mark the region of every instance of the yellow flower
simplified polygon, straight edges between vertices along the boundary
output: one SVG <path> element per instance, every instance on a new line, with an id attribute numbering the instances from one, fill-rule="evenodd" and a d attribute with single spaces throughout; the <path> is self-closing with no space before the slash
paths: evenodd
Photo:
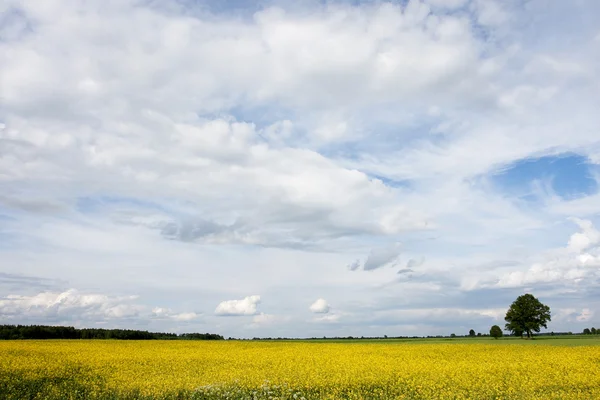
<path id="1" fill-rule="evenodd" d="M 0 341 L 0 390 L 5 398 L 16 399 L 24 397 L 52 399 L 75 398 L 131 397 L 138 394 L 154 399 L 178 395 L 182 398 L 235 399 L 454 399 L 600 399 L 600 345 L 572 347 L 559 345 L 529 344 L 509 340 L 471 343 L 438 343 L 425 341 L 403 342 L 332 342 L 176 341 L 49 340 L 45 341 Z"/>

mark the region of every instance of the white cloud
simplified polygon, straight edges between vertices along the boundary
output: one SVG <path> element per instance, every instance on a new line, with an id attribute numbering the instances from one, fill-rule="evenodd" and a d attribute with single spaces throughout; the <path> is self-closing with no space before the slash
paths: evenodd
<path id="1" fill-rule="evenodd" d="M 267 314 L 261 313 L 259 314 L 254 316 L 252 320 L 254 325 L 255 324 L 259 324 L 257 325 L 264 324 L 269 324 L 274 322 L 277 320 L 277 316 L 271 314 Z"/>
<path id="2" fill-rule="evenodd" d="M 407 263 L 405 268 L 408 269 L 412 270 L 414 268 L 421 266 L 425 261 L 426 260 L 422 257 L 419 259 L 409 259 Z"/>
<path id="3" fill-rule="evenodd" d="M 596 228 L 600 205 L 599 194 L 564 200 L 549 178 L 535 188 L 532 198 L 515 198 L 508 189 L 495 186 L 493 174 L 528 158 L 571 152 L 598 160 L 600 118 L 595 108 L 598 84 L 597 26 L 580 16 L 600 13 L 598 2 L 587 0 L 573 4 L 535 0 L 522 3 L 487 0 L 431 0 L 394 3 L 342 4 L 309 2 L 293 7 L 250 7 L 243 19 L 224 9 L 215 14 L 192 2 L 183 6 L 153 2 L 91 2 L 10 2 L 16 9 L 0 27 L 2 107 L 0 113 L 0 289 L 4 309 L 20 309 L 17 304 L 55 300 L 67 283 L 82 290 L 53 306 L 35 305 L 28 311 L 47 321 L 69 317 L 68 308 L 90 321 L 143 320 L 170 329 L 186 319 L 186 329 L 200 322 L 200 312 L 187 312 L 189 298 L 195 298 L 194 310 L 209 310 L 232 293 L 262 293 L 274 301 L 268 315 L 291 315 L 287 324 L 258 324 L 259 334 L 349 331 L 354 335 L 383 328 L 363 322 L 383 307 L 433 309 L 441 305 L 465 310 L 483 290 L 492 310 L 507 305 L 503 294 L 523 289 L 573 291 L 571 297 L 559 299 L 562 308 L 597 307 L 588 290 L 598 276 L 600 253 Z M 298 298 L 317 298 L 322 293 L 339 308 L 354 310 L 335 324 L 302 326 L 296 317 L 307 311 Z M 143 293 L 148 304 L 159 304 L 168 297 L 170 309 L 157 309 L 107 295 L 97 304 L 75 306 L 89 287 L 92 293 Z M 421 321 L 404 322 L 396 328 L 438 333 L 436 313 L 425 313 Z M 233 336 L 243 331 L 248 319 L 221 318 L 201 316 Z M 239 306 L 235 299 L 223 312 L 260 315 L 255 305 Z M 566 215 L 578 217 L 583 227 L 562 247 L 573 232 L 564 222 Z M 400 267 L 400 248 L 388 244 L 401 241 L 406 258 Z M 372 273 L 351 273 L 343 267 L 350 260 L 349 270 L 378 270 Z M 14 292 L 26 297 L 5 303 Z M 509 259 L 510 265 L 493 265 L 493 261 Z M 464 321 L 481 315 L 462 313 Z"/>
<path id="4" fill-rule="evenodd" d="M 318 313 L 325 314 L 329 312 L 330 310 L 330 306 L 325 299 L 321 298 L 318 298 L 309 308 L 309 310 L 314 313 Z"/>
<path id="5" fill-rule="evenodd" d="M 595 314 L 595 312 L 589 308 L 574 308 L 559 308 L 552 312 L 553 321 L 561 321 L 574 323 L 575 322 L 587 322 L 592 321 Z"/>
<path id="6" fill-rule="evenodd" d="M 10 320 L 22 318 L 31 319 L 55 318 L 61 320 L 72 320 L 83 319 L 87 320 L 102 319 L 115 319 L 139 317 L 145 308 L 139 304 L 131 303 L 138 297 L 134 296 L 117 297 L 100 294 L 83 294 L 73 288 L 63 292 L 44 292 L 29 296 L 25 295 L 8 295 L 0 299 L 0 315 Z"/>
<path id="7" fill-rule="evenodd" d="M 95 293 L 84 293 L 75 289 L 70 289 L 62 292 L 47 291 L 31 295 L 20 295 L 10 294 L 0 299 L 0 316 L 14 322 L 23 321 L 41 323 L 48 321 L 72 325 L 91 324 L 99 322 L 109 322 L 118 324 L 120 320 L 149 322 L 157 318 L 179 322 L 195 320 L 201 315 L 193 312 L 175 313 L 170 309 L 162 307 L 155 307 L 150 310 L 148 306 L 139 302 L 139 296 L 114 296 Z"/>
<path id="8" fill-rule="evenodd" d="M 389 265 L 393 265 L 397 260 L 402 251 L 402 247 L 399 243 L 380 248 L 376 248 L 372 249 L 365 262 L 362 268 L 366 271 L 373 270 Z"/>
<path id="9" fill-rule="evenodd" d="M 568 245 L 568 249 L 573 252 L 580 253 L 588 248 L 593 247 L 600 245 L 600 233 L 593 225 L 591 221 L 587 220 L 583 220 L 576 218 L 571 219 L 581 228 L 582 232 L 574 233 L 569 240 Z"/>
<path id="10" fill-rule="evenodd" d="M 495 0 L 476 0 L 472 3 L 472 7 L 476 10 L 477 20 L 481 25 L 494 27 L 503 25 L 510 16 L 502 6 L 502 2 Z"/>
<path id="11" fill-rule="evenodd" d="M 183 313 L 175 314 L 171 317 L 175 320 L 178 321 L 191 321 L 196 319 L 200 316 L 197 313 L 193 312 L 186 312 L 188 313 Z"/>
<path id="12" fill-rule="evenodd" d="M 171 309 L 159 307 L 152 308 L 152 316 L 154 317 L 174 320 L 175 321 L 191 321 L 197 319 L 202 315 L 192 312 L 174 313 Z"/>
<path id="13" fill-rule="evenodd" d="M 595 256 L 588 253 L 582 253 L 584 254 L 580 254 L 577 258 L 580 264 L 584 266 L 591 267 L 600 267 L 600 255 Z"/>
<path id="14" fill-rule="evenodd" d="M 171 315 L 172 312 L 173 311 L 167 308 L 156 307 L 152 309 L 152 313 L 154 316 L 161 317 L 165 317 Z"/>
<path id="15" fill-rule="evenodd" d="M 260 302 L 260 296 L 256 295 L 245 297 L 245 298 L 241 300 L 232 300 L 224 301 L 219 304 L 215 310 L 215 315 L 226 316 L 231 316 L 254 315 L 257 313 L 257 306 Z"/>
<path id="16" fill-rule="evenodd" d="M 332 7 L 306 19 L 272 9 L 259 12 L 253 23 L 198 21 L 189 18 L 171 19 L 159 12 L 135 8 L 128 10 L 141 35 L 128 35 L 126 41 L 117 38 L 119 32 L 129 32 L 130 21 L 121 19 L 127 4 L 97 9 L 44 8 L 29 4 L 26 9 L 38 21 L 43 35 L 30 35 L 25 46 L 15 49 L 3 75 L 7 104 L 5 138 L 50 151 L 43 160 L 25 148 L 16 151 L 14 162 L 29 164 L 30 169 L 1 168 L 19 179 L 65 174 L 73 186 L 84 190 L 86 181 L 106 182 L 98 189 L 124 191 L 138 195 L 161 195 L 165 190 L 182 200 L 205 204 L 217 203 L 221 193 L 245 192 L 245 196 L 229 196 L 228 206 L 208 207 L 214 215 L 204 221 L 221 229 L 205 231 L 193 240 L 271 245 L 278 239 L 292 244 L 310 239 L 316 227 L 327 237 L 343 229 L 385 235 L 423 227 L 423 217 L 395 204 L 398 197 L 359 171 L 348 170 L 309 149 L 292 149 L 288 139 L 295 124 L 285 118 L 262 130 L 253 123 L 226 116 L 219 118 L 189 117 L 199 110 L 213 111 L 214 107 L 231 108 L 238 97 L 250 96 L 256 104 L 283 98 L 292 107 L 306 90 L 306 104 L 321 98 L 321 87 L 346 68 L 365 63 L 362 81 L 371 82 L 369 63 L 376 44 L 397 33 L 384 31 L 366 39 L 365 54 L 352 54 L 366 26 L 358 10 Z M 328 112 L 315 118 L 323 123 L 308 133 L 339 140 L 348 125 L 343 113 Z M 81 106 L 69 114 L 38 115 L 34 112 L 57 87 L 62 91 L 52 100 Z M 21 69 L 19 58 L 34 57 L 68 81 L 35 81 L 41 71 Z M 45 32 L 46 24 L 58 14 L 72 14 L 75 26 L 66 26 Z M 302 229 L 287 229 L 305 219 L 306 214 L 293 211 L 301 209 L 327 217 Z M 117 60 L 125 54 L 145 65 L 143 72 L 133 71 Z M 94 22 L 109 18 L 116 28 L 107 38 Z M 307 31 L 336 37 L 332 42 L 315 41 L 305 36 Z M 337 100 L 347 99 L 346 83 L 330 90 Z M 373 9 L 369 24 L 378 24 L 386 10 Z M 355 218 L 366 202 L 371 206 L 368 218 Z M 63 49 L 47 45 L 54 43 L 69 47 L 72 59 L 64 59 Z M 347 15 L 349 26 L 340 30 L 335 20 Z M 228 230 L 214 219 L 239 222 Z M 399 7 L 389 6 L 401 18 L 413 19 L 411 12 L 404 16 Z M 72 40 L 71 28 L 83 30 L 78 40 Z M 186 43 L 207 43 L 188 52 Z M 75 131 L 86 132 L 76 140 L 66 132 Z M 144 41 L 150 40 L 156 52 L 148 53 Z M 103 121 L 94 127 L 85 120 L 92 117 Z M 264 141 L 263 132 L 284 146 Z M 296 56 L 303 55 L 317 63 L 294 60 Z M 306 50 L 287 54 L 294 44 Z M 112 39 L 111 48 L 94 45 Z M 189 240 L 181 228 L 174 237 Z M 342 51 L 348 57 L 332 56 L 331 50 Z M 104 60 L 93 66 L 85 61 L 90 58 Z M 421 39 L 435 47 L 437 42 L 427 36 Z M 175 74 L 163 72 L 173 68 L 183 69 Z M 245 65 L 247 73 L 237 69 L 233 65 Z M 325 80 L 310 81 L 322 73 Z M 164 73 L 171 77 L 159 84 Z M 35 113 L 30 119 L 23 109 Z M 287 98 L 292 91 L 300 97 Z M 383 81 L 382 90 L 390 89 Z M 68 164 L 77 160 L 78 167 Z M 353 43 L 352 49 L 343 43 Z"/>
<path id="17" fill-rule="evenodd" d="M 585 286 L 587 282 L 591 282 L 593 277 L 600 277 L 600 239 L 600 235 L 590 220 L 571 219 L 580 227 L 581 231 L 571 235 L 566 247 L 552 250 L 540 255 L 538 260 L 525 269 L 517 268 L 504 273 L 498 278 L 489 275 L 482 279 L 474 277 L 464 278 L 462 284 L 463 289 L 468 290 L 484 287 L 519 287 L 542 283 L 553 283 L 560 282 L 565 285 L 572 285 Z"/>
<path id="18" fill-rule="evenodd" d="M 261 313 L 256 315 L 252 319 L 252 324 L 249 325 L 250 328 L 259 328 L 276 324 L 285 324 L 290 322 L 290 316 L 277 315 Z"/>

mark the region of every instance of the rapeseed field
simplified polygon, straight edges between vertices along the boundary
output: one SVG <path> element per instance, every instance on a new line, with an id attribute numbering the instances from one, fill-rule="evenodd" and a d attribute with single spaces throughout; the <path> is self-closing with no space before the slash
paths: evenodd
<path id="1" fill-rule="evenodd" d="M 600 346 L 506 345 L 495 341 L 472 343 L 313 343 L 309 342 L 199 341 L 124 341 L 49 340 L 45 341 L 0 341 L 0 398 L 6 399 L 311 399 L 600 399 Z"/>

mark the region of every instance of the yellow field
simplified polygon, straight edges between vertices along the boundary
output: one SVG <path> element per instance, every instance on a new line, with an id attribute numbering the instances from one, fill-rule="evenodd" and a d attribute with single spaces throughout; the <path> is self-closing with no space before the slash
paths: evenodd
<path id="1" fill-rule="evenodd" d="M 480 343 L 324 343 L 296 342 L 119 341 L 65 341 L 0 341 L 0 391 L 2 399 L 125 398 L 150 398 L 215 399 L 220 398 L 275 399 L 293 398 L 318 399 L 396 399 L 600 399 L 600 346 L 586 346 L 508 345 L 491 341 Z"/>

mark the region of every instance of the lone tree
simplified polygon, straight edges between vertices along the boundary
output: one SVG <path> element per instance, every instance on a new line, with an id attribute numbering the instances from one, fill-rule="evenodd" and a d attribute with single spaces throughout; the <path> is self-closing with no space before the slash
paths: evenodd
<path id="1" fill-rule="evenodd" d="M 498 325 L 493 325 L 490 330 L 490 336 L 495 338 L 496 339 L 497 339 L 503 336 L 503 333 L 501 329 Z"/>
<path id="2" fill-rule="evenodd" d="M 471 337 L 475 337 L 476 335 L 475 331 L 472 329 L 469 331 L 469 336 Z"/>
<path id="3" fill-rule="evenodd" d="M 505 326 L 506 330 L 513 332 L 514 335 L 522 337 L 523 333 L 527 333 L 528 338 L 532 338 L 532 331 L 536 332 L 540 332 L 540 327 L 547 328 L 547 322 L 551 321 L 550 308 L 542 303 L 531 294 L 526 294 L 518 297 L 511 305 L 505 316 L 506 325 Z"/>

